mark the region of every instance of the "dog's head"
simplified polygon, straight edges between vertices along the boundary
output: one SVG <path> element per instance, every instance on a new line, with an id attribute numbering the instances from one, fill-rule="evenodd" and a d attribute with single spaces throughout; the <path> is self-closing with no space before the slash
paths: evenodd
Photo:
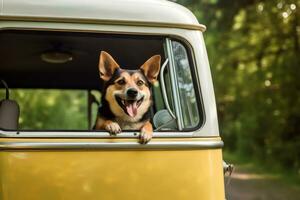
<path id="1" fill-rule="evenodd" d="M 99 66 L 100 77 L 105 83 L 105 90 L 103 95 L 105 99 L 109 104 L 110 109 L 115 116 L 123 119 L 129 121 L 136 121 L 142 118 L 142 117 L 148 110 L 151 105 L 151 94 L 150 85 L 155 83 L 160 69 L 160 63 L 161 57 L 158 55 L 153 56 L 149 59 L 137 70 L 127 70 L 121 69 L 115 60 L 107 52 L 103 51 L 100 53 Z"/>

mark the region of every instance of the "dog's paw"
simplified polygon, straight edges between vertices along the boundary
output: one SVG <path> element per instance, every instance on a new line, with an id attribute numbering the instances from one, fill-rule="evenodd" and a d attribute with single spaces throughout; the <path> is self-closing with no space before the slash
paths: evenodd
<path id="1" fill-rule="evenodd" d="M 106 123 L 105 126 L 105 130 L 107 130 L 111 135 L 115 135 L 121 133 L 121 129 L 118 123 L 110 121 Z"/>
<path id="2" fill-rule="evenodd" d="M 143 128 L 140 133 L 139 142 L 142 144 L 147 144 L 152 138 L 153 132 L 148 130 L 148 131 L 144 128 Z"/>

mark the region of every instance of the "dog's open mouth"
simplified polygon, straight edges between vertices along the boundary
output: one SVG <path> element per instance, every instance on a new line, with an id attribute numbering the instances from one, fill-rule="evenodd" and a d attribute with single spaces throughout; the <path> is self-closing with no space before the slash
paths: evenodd
<path id="1" fill-rule="evenodd" d="M 137 111 L 140 105 L 142 104 L 144 97 L 143 97 L 138 100 L 127 100 L 123 99 L 120 97 L 116 96 L 116 99 L 121 108 L 123 109 L 126 114 L 132 117 L 135 117 L 137 115 Z"/>

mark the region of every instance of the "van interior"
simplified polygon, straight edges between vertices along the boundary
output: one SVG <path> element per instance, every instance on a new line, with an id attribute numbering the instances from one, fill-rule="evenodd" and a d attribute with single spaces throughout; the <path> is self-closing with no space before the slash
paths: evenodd
<path id="1" fill-rule="evenodd" d="M 18 30 L 5 30 L 0 32 L 0 79 L 4 80 L 10 89 L 10 98 L 15 100 L 20 105 L 19 129 L 24 130 L 90 130 L 96 117 L 103 83 L 100 79 L 98 69 L 99 55 L 101 51 L 105 51 L 112 55 L 121 67 L 125 69 L 137 69 L 149 58 L 154 55 L 158 54 L 162 56 L 162 61 L 166 60 L 164 49 L 164 37 L 160 36 L 130 35 L 119 35 L 107 33 L 93 33 L 50 31 Z M 155 89 L 154 94 L 155 102 L 152 109 L 153 113 L 164 108 L 160 89 Z M 2 83 L 1 85 L 0 100 L 5 98 L 5 90 Z"/>

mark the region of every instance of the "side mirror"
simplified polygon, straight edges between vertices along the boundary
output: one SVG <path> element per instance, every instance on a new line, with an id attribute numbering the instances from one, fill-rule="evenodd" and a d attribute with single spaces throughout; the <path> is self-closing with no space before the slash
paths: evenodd
<path id="1" fill-rule="evenodd" d="M 172 117 L 168 110 L 164 109 L 162 110 L 161 110 L 156 113 L 155 114 L 153 118 L 153 122 L 156 129 L 154 130 L 157 131 L 163 129 L 168 129 L 172 130 L 177 129 L 177 126 L 175 118 Z"/>

